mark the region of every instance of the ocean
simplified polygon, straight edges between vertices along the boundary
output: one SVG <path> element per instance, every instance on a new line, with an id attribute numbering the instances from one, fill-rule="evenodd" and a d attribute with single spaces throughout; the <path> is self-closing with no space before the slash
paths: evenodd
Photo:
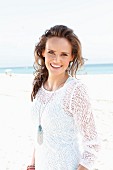
<path id="1" fill-rule="evenodd" d="M 82 67 L 78 72 L 77 70 L 77 74 L 113 74 L 113 63 L 109 63 L 111 64 L 87 64 Z M 31 67 L 8 67 L 0 68 L 0 73 L 7 73 L 22 74 L 33 74 L 35 72 L 34 68 L 30 66 Z"/>

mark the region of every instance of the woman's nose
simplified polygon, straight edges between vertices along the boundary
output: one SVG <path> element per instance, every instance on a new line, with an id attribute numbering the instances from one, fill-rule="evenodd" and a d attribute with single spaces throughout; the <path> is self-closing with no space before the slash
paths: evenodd
<path id="1" fill-rule="evenodd" d="M 57 62 L 59 62 L 61 59 L 60 55 L 55 55 L 54 60 Z"/>

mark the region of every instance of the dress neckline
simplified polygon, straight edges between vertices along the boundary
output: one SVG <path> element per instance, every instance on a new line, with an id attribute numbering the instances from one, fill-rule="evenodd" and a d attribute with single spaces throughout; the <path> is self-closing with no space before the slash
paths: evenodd
<path id="1" fill-rule="evenodd" d="M 69 76 L 62 87 L 61 87 L 56 90 L 54 90 L 50 91 L 44 88 L 43 84 L 42 83 L 41 89 L 47 93 L 51 93 L 51 94 L 59 91 L 63 89 L 68 82 L 70 82 L 70 81 L 72 78 L 73 77 L 69 75 Z"/>

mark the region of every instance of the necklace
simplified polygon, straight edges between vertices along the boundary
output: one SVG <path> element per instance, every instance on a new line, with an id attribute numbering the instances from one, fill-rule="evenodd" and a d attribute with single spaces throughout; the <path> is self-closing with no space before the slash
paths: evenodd
<path id="1" fill-rule="evenodd" d="M 67 80 L 65 82 L 61 83 L 58 87 L 52 94 L 46 103 L 42 111 L 41 110 L 41 106 L 40 104 L 39 115 L 39 123 L 38 127 L 37 140 L 37 141 L 40 146 L 43 142 L 43 130 L 41 122 L 42 113 L 43 114 L 46 107 L 51 100 L 54 95 L 57 89 L 58 90 L 61 86 L 61 85 L 65 83 Z"/>

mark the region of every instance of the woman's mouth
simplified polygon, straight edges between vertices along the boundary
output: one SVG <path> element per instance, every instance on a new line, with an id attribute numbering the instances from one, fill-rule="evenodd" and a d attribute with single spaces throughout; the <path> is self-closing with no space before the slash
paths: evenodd
<path id="1" fill-rule="evenodd" d="M 62 67 L 62 65 L 60 65 L 50 64 L 52 68 L 53 68 L 57 69 Z"/>

